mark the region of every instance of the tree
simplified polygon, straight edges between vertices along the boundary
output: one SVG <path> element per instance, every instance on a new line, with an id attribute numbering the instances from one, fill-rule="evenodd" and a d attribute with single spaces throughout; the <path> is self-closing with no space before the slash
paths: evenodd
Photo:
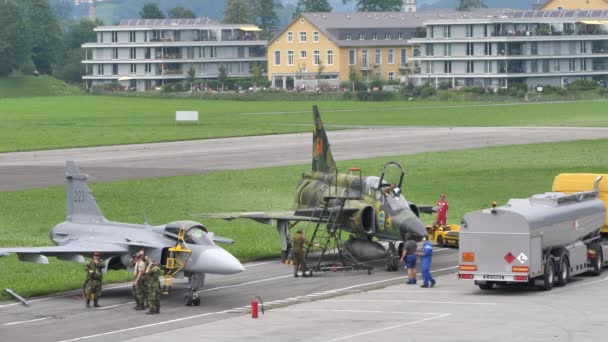
<path id="1" fill-rule="evenodd" d="M 304 12 L 332 12 L 332 6 L 330 5 L 328 0 L 299 0 L 297 6 L 296 12 L 294 13 L 294 17 L 298 15 L 299 13 Z"/>
<path id="2" fill-rule="evenodd" d="M 67 82 L 74 83 L 78 83 L 82 81 L 82 77 L 87 67 L 80 62 L 85 59 L 85 52 L 81 47 L 81 45 L 88 42 L 92 42 L 96 40 L 96 34 L 93 29 L 100 24 L 97 22 L 93 22 L 87 19 L 81 19 L 80 21 L 74 22 L 70 22 L 67 26 L 64 36 L 64 47 L 54 71 L 55 76 Z"/>
<path id="3" fill-rule="evenodd" d="M 139 13 L 141 18 L 144 19 L 165 19 L 165 16 L 156 3 L 146 3 L 142 8 Z"/>
<path id="4" fill-rule="evenodd" d="M 224 82 L 225 82 L 227 78 L 227 75 L 226 68 L 222 65 L 221 64 L 218 70 L 218 74 L 217 79 L 222 91 L 223 91 L 224 87 Z"/>
<path id="5" fill-rule="evenodd" d="M 30 49 L 29 42 L 30 38 L 23 15 L 15 1 L 9 0 L 10 1 L 0 0 L 0 23 L 2 23 L 2 28 L 0 31 L 0 64 L 0 76 L 7 76 L 15 69 L 25 61 L 29 59 Z"/>
<path id="6" fill-rule="evenodd" d="M 178 19 L 195 18 L 197 17 L 195 13 L 189 9 L 187 9 L 181 6 L 180 6 L 172 8 L 168 12 L 168 17 L 172 19 Z"/>
<path id="7" fill-rule="evenodd" d="M 402 4 L 402 0 L 356 0 L 356 7 L 357 11 L 362 12 L 368 12 L 391 11 L 400 11 Z M 343 0 L 344 3 L 352 1 L 353 0 Z"/>
<path id="8" fill-rule="evenodd" d="M 249 0 L 228 0 L 224 14 L 224 23 L 237 24 L 248 24 L 252 22 L 251 18 L 252 14 L 251 4 Z"/>
<path id="9" fill-rule="evenodd" d="M 349 69 L 349 80 L 351 81 L 352 85 L 352 89 L 351 89 L 353 92 L 357 89 L 355 89 L 355 84 L 361 81 L 360 80 L 359 74 L 355 66 L 350 66 Z"/>
<path id="10" fill-rule="evenodd" d="M 465 11 L 470 10 L 476 8 L 487 8 L 487 5 L 486 5 L 484 0 L 458 0 L 458 5 L 456 9 L 458 11 Z"/>
<path id="11" fill-rule="evenodd" d="M 276 10 L 282 7 L 282 5 L 274 0 L 252 0 L 252 9 L 253 17 L 255 22 L 262 30 L 262 38 L 266 39 L 270 39 L 272 35 L 273 30 L 277 28 L 279 21 Z"/>
<path id="12" fill-rule="evenodd" d="M 190 89 L 192 90 L 195 79 L 196 73 L 194 68 L 192 64 L 191 64 L 187 72 L 187 79 L 190 84 Z"/>
<path id="13" fill-rule="evenodd" d="M 263 70 L 262 66 L 258 63 L 256 63 L 250 70 L 254 84 L 254 85 L 259 86 L 261 85 L 264 80 L 263 71 Z"/>
<path id="14" fill-rule="evenodd" d="M 51 73 L 53 65 L 62 49 L 62 33 L 58 22 L 51 10 L 48 0 L 20 0 L 19 3 L 25 14 L 26 24 L 31 34 L 31 57 L 34 64 L 38 71 L 42 73 Z"/>

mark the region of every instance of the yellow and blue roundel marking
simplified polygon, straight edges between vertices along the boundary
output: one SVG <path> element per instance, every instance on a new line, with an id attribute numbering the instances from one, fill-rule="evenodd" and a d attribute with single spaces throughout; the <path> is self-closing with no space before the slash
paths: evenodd
<path id="1" fill-rule="evenodd" d="M 386 215 L 384 211 L 380 211 L 378 215 L 378 221 L 379 227 L 382 231 L 384 229 L 385 225 L 385 221 Z"/>

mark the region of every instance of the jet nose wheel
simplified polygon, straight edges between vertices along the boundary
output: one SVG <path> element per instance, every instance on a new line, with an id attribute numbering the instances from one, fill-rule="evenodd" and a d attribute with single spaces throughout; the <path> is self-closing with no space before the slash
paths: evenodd
<path id="1" fill-rule="evenodd" d="M 199 306 L 200 304 L 200 297 L 196 291 L 195 290 L 191 290 L 190 292 L 185 295 L 184 300 L 184 304 L 187 306 Z"/>

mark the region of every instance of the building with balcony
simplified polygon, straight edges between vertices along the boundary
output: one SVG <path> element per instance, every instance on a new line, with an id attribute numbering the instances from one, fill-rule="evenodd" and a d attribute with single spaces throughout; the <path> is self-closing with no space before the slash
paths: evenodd
<path id="1" fill-rule="evenodd" d="M 541 85 L 564 86 L 573 81 L 581 79 L 608 80 L 608 10 L 580 10 L 528 11 L 500 10 L 493 13 L 486 11 L 475 11 L 425 21 L 426 38 L 413 38 L 410 42 L 420 46 L 420 54 L 412 59 L 420 64 L 420 73 L 413 76 L 417 84 L 428 83 L 438 86 L 446 81 L 453 87 L 466 86 L 497 87 L 508 87 L 512 82 L 525 83 L 530 87 Z"/>
<path id="2" fill-rule="evenodd" d="M 166 83 L 186 80 L 192 71 L 196 79 L 216 79 L 222 66 L 228 77 L 249 77 L 252 66 L 256 63 L 266 64 L 266 41 L 258 38 L 259 28 L 251 25 L 227 25 L 205 18 L 195 19 L 136 19 L 124 20 L 115 26 L 101 26 L 96 28 L 97 41 L 82 45 L 86 53 L 82 62 L 86 67 L 86 72 L 83 78 L 90 87 L 118 81 L 122 86 L 140 91 L 153 89 Z"/>

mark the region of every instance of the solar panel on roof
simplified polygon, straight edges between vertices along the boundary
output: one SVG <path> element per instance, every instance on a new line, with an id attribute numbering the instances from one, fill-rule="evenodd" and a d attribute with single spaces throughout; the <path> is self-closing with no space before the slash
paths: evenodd
<path id="1" fill-rule="evenodd" d="M 576 11 L 569 10 L 567 10 L 569 11 L 565 11 L 564 17 L 569 17 L 567 18 L 574 17 L 576 13 Z"/>
<path id="2" fill-rule="evenodd" d="M 560 12 L 555 11 L 551 11 L 549 15 L 551 17 L 560 17 L 562 13 Z"/>
<path id="3" fill-rule="evenodd" d="M 534 16 L 534 12 L 530 11 L 526 11 L 525 13 L 524 11 L 523 17 L 529 18 Z"/>

